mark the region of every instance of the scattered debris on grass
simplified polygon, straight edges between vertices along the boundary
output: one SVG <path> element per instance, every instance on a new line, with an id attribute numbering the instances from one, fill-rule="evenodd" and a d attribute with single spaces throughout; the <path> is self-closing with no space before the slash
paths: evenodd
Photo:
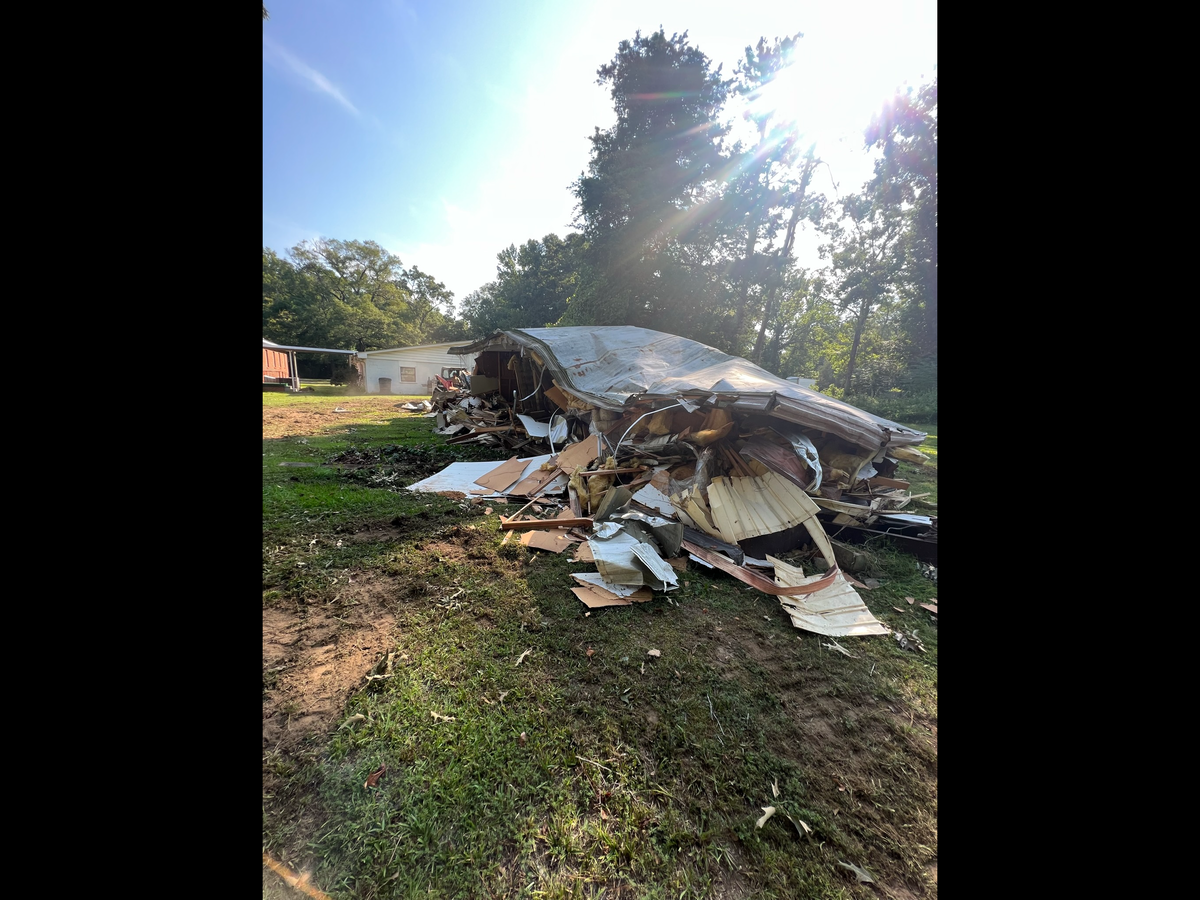
<path id="1" fill-rule="evenodd" d="M 898 631 L 893 634 L 901 649 L 912 650 L 923 653 L 926 652 L 925 647 L 916 634 L 915 630 L 908 634 Z"/>
<path id="2" fill-rule="evenodd" d="M 364 788 L 368 789 L 376 786 L 382 776 L 386 773 L 387 769 L 386 765 L 381 764 L 379 768 L 373 772 L 369 774 L 364 784 Z"/>
<path id="3" fill-rule="evenodd" d="M 888 634 L 887 626 L 875 619 L 854 589 L 878 589 L 869 553 L 843 542 L 883 532 L 921 546 L 921 558 L 936 560 L 936 518 L 900 512 L 912 499 L 908 483 L 893 476 L 901 459 L 923 465 L 925 457 L 913 449 L 926 435 L 787 382 L 741 359 L 672 335 L 632 327 L 516 329 L 449 351 L 453 355 L 476 354 L 474 371 L 437 391 L 429 403 L 450 443 L 478 443 L 511 451 L 550 448 L 550 454 L 482 463 L 457 462 L 412 485 L 409 490 L 529 500 L 517 513 L 500 519 L 504 532 L 520 531 L 523 546 L 557 553 L 585 540 L 574 561 L 595 564 L 599 578 L 577 577 L 573 593 L 589 608 L 629 605 L 643 598 L 639 591 L 669 592 L 689 560 L 726 572 L 753 588 L 778 597 L 794 626 L 829 637 Z M 820 556 L 825 569 L 809 573 L 774 556 L 807 546 Z M 834 545 L 826 530 L 832 526 L 843 539 Z M 842 569 L 858 569 L 862 580 L 849 577 Z"/>
<path id="4" fill-rule="evenodd" d="M 854 659 L 858 658 L 846 649 L 832 639 L 831 641 L 822 645 L 828 649 L 835 650 L 850 658 Z"/>

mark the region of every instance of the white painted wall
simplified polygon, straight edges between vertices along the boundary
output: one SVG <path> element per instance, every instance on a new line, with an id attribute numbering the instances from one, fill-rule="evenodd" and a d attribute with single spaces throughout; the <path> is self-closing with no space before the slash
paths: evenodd
<path id="1" fill-rule="evenodd" d="M 381 351 L 370 351 L 365 357 L 365 384 L 368 394 L 380 393 L 379 377 L 392 378 L 391 393 L 397 395 L 430 395 L 434 375 L 441 375 L 444 367 L 462 368 L 470 371 L 474 364 L 473 359 L 467 356 L 450 355 L 447 351 L 455 342 L 421 347 L 403 348 Z M 416 383 L 401 383 L 401 367 L 411 367 L 416 369 Z"/>

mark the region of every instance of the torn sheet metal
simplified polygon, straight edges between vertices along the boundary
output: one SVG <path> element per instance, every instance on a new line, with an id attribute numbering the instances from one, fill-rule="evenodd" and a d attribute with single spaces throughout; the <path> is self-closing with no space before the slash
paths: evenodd
<path id="1" fill-rule="evenodd" d="M 878 515 L 879 522 L 889 524 L 920 525 L 931 526 L 933 521 L 931 517 L 913 514 L 898 514 L 886 513 Z"/>
<path id="2" fill-rule="evenodd" d="M 678 586 L 675 570 L 661 558 L 653 547 L 622 531 L 608 539 L 591 538 L 588 542 L 599 572 L 606 580 L 616 584 L 646 585 L 657 591 L 671 590 Z"/>
<path id="3" fill-rule="evenodd" d="M 652 585 L 659 581 L 665 584 L 658 590 L 670 590 L 677 586 L 676 570 L 660 556 L 653 546 L 647 543 L 638 541 L 632 549 L 635 556 L 642 562 L 653 577 L 652 579 L 647 579 L 647 583 Z"/>
<path id="4" fill-rule="evenodd" d="M 771 417 L 758 417 L 747 423 L 753 427 L 768 427 L 790 444 L 795 454 L 813 474 L 812 483 L 799 485 L 803 490 L 816 492 L 820 488 L 823 472 L 818 450 L 813 441 L 796 426 Z"/>
<path id="5" fill-rule="evenodd" d="M 518 419 L 530 437 L 545 439 L 549 439 L 556 445 L 561 444 L 568 437 L 568 424 L 564 416 L 555 416 L 554 427 L 552 432 L 549 422 L 538 422 L 531 417 L 523 414 L 517 414 Z"/>
<path id="6" fill-rule="evenodd" d="M 804 463 L 791 448 L 755 436 L 748 440 L 739 449 L 739 454 L 746 459 L 756 461 L 767 469 L 786 478 L 801 490 L 815 490 L 814 485 L 819 484 L 821 469 L 818 463 L 815 469 L 815 476 L 813 468 L 806 468 Z"/>
<path id="7" fill-rule="evenodd" d="M 889 634 L 889 630 L 872 615 L 857 593 L 839 570 L 834 570 L 833 582 L 822 590 L 802 596 L 780 598 L 780 602 L 796 628 L 831 637 Z M 821 575 L 805 576 L 802 570 L 772 557 L 767 558 L 775 566 L 775 581 L 782 586 L 810 585 L 826 577 Z"/>
<path id="8" fill-rule="evenodd" d="M 498 467 L 498 460 L 480 462 L 459 462 L 453 463 L 434 475 L 408 486 L 408 490 L 433 493 L 452 491 L 470 495 L 476 488 L 476 479 L 484 476 Z M 550 454 L 523 460 L 525 464 L 522 475 L 535 471 L 544 463 L 551 459 Z M 498 491 L 491 496 L 503 496 Z"/>
<path id="9" fill-rule="evenodd" d="M 832 548 L 817 516 L 819 509 L 812 499 L 789 480 L 773 472 L 768 472 L 760 477 L 716 477 L 708 486 L 708 505 L 698 490 L 693 489 L 671 498 L 682 518 L 686 516 L 694 521 L 700 530 L 727 543 L 736 543 L 750 538 L 779 533 L 803 525 L 814 543 L 831 566 L 837 565 Z"/>
<path id="10" fill-rule="evenodd" d="M 675 509 L 671 503 L 670 498 L 651 482 L 641 487 L 633 496 L 636 501 L 667 516 L 675 516 Z"/>
<path id="11" fill-rule="evenodd" d="M 756 589 L 773 596 L 789 596 L 814 593 L 832 584 L 838 571 L 835 567 L 819 580 L 799 586 L 781 586 L 754 571 L 735 564 L 721 553 L 707 550 L 685 539 L 682 547 L 695 556 Z"/>
<path id="12" fill-rule="evenodd" d="M 834 434 L 862 448 L 904 447 L 921 443 L 925 435 L 782 379 L 747 361 L 682 337 L 632 326 L 535 328 L 505 331 L 469 345 L 449 349 L 450 354 L 470 354 L 489 349 L 522 349 L 536 352 L 561 390 L 594 406 L 619 411 L 641 399 L 679 402 L 679 398 L 730 402 L 740 411 L 765 413 L 808 428 Z"/>

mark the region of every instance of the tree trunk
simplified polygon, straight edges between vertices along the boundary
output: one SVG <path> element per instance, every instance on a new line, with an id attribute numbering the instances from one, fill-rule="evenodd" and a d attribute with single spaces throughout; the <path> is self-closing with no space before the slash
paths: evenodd
<path id="1" fill-rule="evenodd" d="M 755 223 L 750 229 L 746 247 L 745 260 L 746 271 L 742 275 L 735 315 L 731 333 L 729 337 L 729 345 L 731 353 L 737 354 L 741 331 L 743 325 L 749 285 L 749 269 L 757 242 L 758 232 L 758 227 Z"/>
<path id="2" fill-rule="evenodd" d="M 849 395 L 857 352 L 870 308 L 870 300 L 867 296 L 860 301 L 860 310 L 856 322 L 851 351 L 843 389 L 843 395 Z"/>
<path id="3" fill-rule="evenodd" d="M 793 207 L 793 214 L 789 222 L 784 246 L 777 258 L 777 279 L 771 290 L 764 308 L 764 313 L 754 348 L 752 361 L 759 365 L 765 341 L 765 337 L 769 322 L 774 319 L 776 307 L 776 299 L 779 283 L 782 279 L 784 269 L 793 249 L 796 229 L 799 221 L 807 187 L 818 161 L 810 157 L 806 162 L 802 175 L 797 198 Z"/>

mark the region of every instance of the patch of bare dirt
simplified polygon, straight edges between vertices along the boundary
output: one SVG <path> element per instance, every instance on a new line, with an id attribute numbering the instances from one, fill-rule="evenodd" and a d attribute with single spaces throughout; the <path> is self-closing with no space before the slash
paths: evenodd
<path id="1" fill-rule="evenodd" d="M 336 607 L 317 608 L 298 604 L 286 604 L 263 609 L 263 751 L 290 750 L 312 734 L 331 731 L 351 694 L 362 686 L 363 678 L 394 645 L 395 618 L 386 608 L 394 590 L 390 579 L 372 577 L 348 586 Z"/>
<path id="2" fill-rule="evenodd" d="M 297 397 L 295 405 L 263 407 L 263 439 L 318 435 L 362 419 L 363 416 L 397 418 L 408 414 L 395 408 L 397 397 L 348 396 L 322 398 L 318 400 Z M 346 412 L 333 412 L 339 407 Z"/>

